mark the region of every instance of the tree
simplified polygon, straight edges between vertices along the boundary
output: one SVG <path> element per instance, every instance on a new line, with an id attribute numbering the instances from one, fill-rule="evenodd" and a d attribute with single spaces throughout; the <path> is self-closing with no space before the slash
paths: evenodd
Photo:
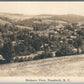
<path id="1" fill-rule="evenodd" d="M 6 59 L 9 63 L 13 56 L 13 48 L 11 42 L 7 42 L 7 44 L 6 42 L 1 50 L 1 53 L 4 59 Z"/>
<path id="2" fill-rule="evenodd" d="M 62 44 L 61 44 L 56 53 L 56 56 L 60 57 L 58 56 L 63 56 L 75 54 L 75 52 L 73 50 L 74 46 L 73 48 L 72 44 L 64 43 Z"/>
<path id="3" fill-rule="evenodd" d="M 82 41 L 83 42 L 81 37 L 79 36 L 75 39 L 74 43 L 74 47 L 78 48 L 77 49 L 77 54 L 81 53 L 80 52 L 80 46 L 82 45 Z"/>

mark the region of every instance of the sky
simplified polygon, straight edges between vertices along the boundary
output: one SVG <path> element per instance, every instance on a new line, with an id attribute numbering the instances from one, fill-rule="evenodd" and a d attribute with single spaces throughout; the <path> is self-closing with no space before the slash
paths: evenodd
<path id="1" fill-rule="evenodd" d="M 73 2 L 69 2 L 68 0 L 68 2 L 64 2 L 60 1 L 61 2 L 54 1 L 56 2 L 52 1 L 54 2 L 40 2 L 42 1 L 36 2 L 38 1 L 34 2 L 35 1 L 31 2 L 32 1 L 28 2 L 30 1 L 24 2 L 23 1 L 21 2 L 22 1 L 18 2 L 20 1 L 14 2 L 16 1 L 11 2 L 7 1 L 9 2 L 0 2 L 0 12 L 12 13 L 16 13 L 17 15 L 17 13 L 21 14 L 32 15 L 47 14 L 52 14 L 57 15 L 61 14 L 59 15 L 70 14 L 75 14 L 84 16 L 84 2 L 80 1 L 82 2 L 76 2 L 78 1 Z"/>

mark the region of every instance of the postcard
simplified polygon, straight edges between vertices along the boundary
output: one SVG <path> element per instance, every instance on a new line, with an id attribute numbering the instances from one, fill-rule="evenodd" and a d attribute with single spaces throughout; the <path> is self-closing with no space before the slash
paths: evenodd
<path id="1" fill-rule="evenodd" d="M 4 1 L 0 2 L 0 83 L 12 82 L 14 83 L 18 82 L 19 84 L 20 82 L 27 83 L 59 83 L 63 83 L 80 82 L 84 82 L 84 3 L 82 0 L 81 2 L 77 1 L 50 1 Z"/>

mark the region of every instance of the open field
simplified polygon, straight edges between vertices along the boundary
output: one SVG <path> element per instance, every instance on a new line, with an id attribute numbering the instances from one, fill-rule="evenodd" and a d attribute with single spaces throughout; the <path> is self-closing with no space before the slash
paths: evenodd
<path id="1" fill-rule="evenodd" d="M 58 77 L 62 76 L 61 77 L 65 76 L 69 76 L 80 77 L 84 76 L 84 54 L 80 55 L 76 55 L 70 56 L 59 57 L 49 58 L 40 60 L 32 61 L 22 62 L 16 63 L 4 64 L 0 65 L 0 76 L 34 76 L 38 77 L 42 76 L 47 77 L 47 76 L 49 77 L 53 76 L 56 77 L 60 76 Z"/>

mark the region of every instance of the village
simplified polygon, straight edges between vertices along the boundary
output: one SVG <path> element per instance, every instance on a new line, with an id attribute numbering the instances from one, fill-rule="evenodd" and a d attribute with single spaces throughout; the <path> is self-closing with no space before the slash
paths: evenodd
<path id="1" fill-rule="evenodd" d="M 5 24 L 1 25 L 0 30 L 0 55 L 2 59 L 5 59 L 11 62 L 24 61 L 36 60 L 41 59 L 53 57 L 68 56 L 78 54 L 83 54 L 84 52 L 84 25 L 80 23 L 75 23 L 67 22 L 59 20 L 40 19 L 35 19 L 34 18 L 33 23 L 29 23 L 29 25 L 25 25 L 24 21 L 19 24 L 15 23 L 6 23 L 5 21 Z"/>

